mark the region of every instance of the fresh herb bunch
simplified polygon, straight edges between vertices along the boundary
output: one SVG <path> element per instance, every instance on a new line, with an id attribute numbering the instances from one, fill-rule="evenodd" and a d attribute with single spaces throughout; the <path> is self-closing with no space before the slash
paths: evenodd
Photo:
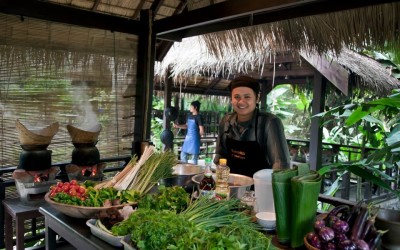
<path id="1" fill-rule="evenodd" d="M 187 209 L 180 213 L 176 213 L 170 210 L 163 210 L 159 211 L 140 208 L 126 220 L 112 227 L 113 234 L 118 235 L 130 235 L 133 245 L 140 250 L 157 249 L 234 249 L 272 249 L 271 240 L 260 232 L 258 224 L 252 222 L 251 217 L 244 213 L 240 212 L 240 201 L 236 199 L 217 201 L 211 200 L 207 198 L 200 198 L 191 203 Z"/>
<path id="2" fill-rule="evenodd" d="M 138 204 L 138 208 L 143 208 L 157 210 L 172 210 L 179 213 L 188 207 L 190 200 L 190 196 L 183 187 L 179 186 L 166 187 L 162 185 L 159 185 L 157 193 L 147 194 L 141 199 L 139 200 Z"/>
<path id="3" fill-rule="evenodd" d="M 104 206 L 105 202 L 111 202 L 111 205 L 117 205 L 125 203 L 137 201 L 139 196 L 137 195 L 133 192 L 124 191 L 124 192 L 117 190 L 113 188 L 108 188 L 96 189 L 92 187 L 89 187 L 86 192 L 87 198 L 83 201 L 81 205 L 83 206 L 92 207 L 100 207 Z"/>

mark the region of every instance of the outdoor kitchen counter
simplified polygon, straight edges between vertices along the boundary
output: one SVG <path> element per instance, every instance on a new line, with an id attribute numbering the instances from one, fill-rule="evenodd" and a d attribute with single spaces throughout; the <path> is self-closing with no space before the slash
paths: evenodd
<path id="1" fill-rule="evenodd" d="M 56 241 L 56 235 L 58 235 L 67 241 L 76 248 L 84 250 L 93 249 L 99 249 L 103 250 L 112 249 L 121 249 L 110 245 L 104 241 L 97 237 L 92 234 L 89 227 L 86 224 L 87 219 L 78 219 L 67 216 L 59 212 L 50 206 L 44 206 L 39 208 L 39 212 L 44 215 L 45 219 L 45 229 L 46 227 L 45 238 L 46 250 L 52 250 L 57 248 Z"/>

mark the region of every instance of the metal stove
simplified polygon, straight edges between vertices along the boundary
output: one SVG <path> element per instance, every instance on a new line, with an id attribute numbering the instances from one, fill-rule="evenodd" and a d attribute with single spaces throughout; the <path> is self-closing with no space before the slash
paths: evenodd
<path id="1" fill-rule="evenodd" d="M 15 180 L 17 190 L 20 196 L 21 202 L 32 205 L 40 203 L 43 201 L 44 196 L 48 191 L 51 185 L 57 184 L 56 176 L 60 171 L 59 167 L 52 167 L 51 160 L 52 150 L 46 150 L 56 132 L 57 133 L 59 126 L 57 122 L 53 123 L 48 126 L 41 129 L 29 129 L 18 120 L 17 119 L 16 125 L 22 150 L 20 154 L 19 163 L 17 168 L 13 173 L 13 177 Z"/>
<path id="2" fill-rule="evenodd" d="M 21 202 L 32 205 L 37 204 L 42 202 L 45 194 L 49 191 L 50 186 L 56 184 L 58 181 L 56 177 L 60 170 L 59 167 L 50 167 L 50 169 L 42 170 L 32 170 L 30 171 L 22 169 L 16 169 L 13 173 L 13 177 L 15 180 L 17 190 L 20 196 Z"/>
<path id="3" fill-rule="evenodd" d="M 101 125 L 99 124 L 87 130 L 75 127 L 71 125 L 67 125 L 67 129 L 72 139 L 72 143 L 74 147 L 72 154 L 72 159 L 71 164 L 66 166 L 66 172 L 68 176 L 69 180 L 76 179 L 74 180 L 83 181 L 89 180 L 96 181 L 100 181 L 104 178 L 103 171 L 107 164 L 100 162 L 100 155 L 99 151 L 96 146 L 98 140 L 98 136 L 101 130 Z"/>

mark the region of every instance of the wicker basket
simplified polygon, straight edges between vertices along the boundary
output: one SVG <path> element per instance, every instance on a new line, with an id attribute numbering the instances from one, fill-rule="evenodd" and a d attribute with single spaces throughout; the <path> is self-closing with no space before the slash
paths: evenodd
<path id="1" fill-rule="evenodd" d="M 98 124 L 88 130 L 83 130 L 79 128 L 75 127 L 71 125 L 67 125 L 67 129 L 71 137 L 73 143 L 90 143 L 97 142 L 99 134 L 102 128 L 103 127 L 99 124 Z"/>
<path id="2" fill-rule="evenodd" d="M 55 122 L 44 128 L 40 129 L 32 129 L 30 130 L 27 128 L 17 119 L 16 123 L 16 127 L 18 132 L 19 138 L 21 145 L 49 145 L 53 137 L 58 131 L 59 127 L 59 123 Z"/>

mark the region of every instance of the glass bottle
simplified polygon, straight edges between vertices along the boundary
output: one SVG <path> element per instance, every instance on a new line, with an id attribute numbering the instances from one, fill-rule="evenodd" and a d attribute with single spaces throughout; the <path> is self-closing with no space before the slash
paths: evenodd
<path id="1" fill-rule="evenodd" d="M 215 194 L 215 198 L 219 200 L 228 199 L 230 194 L 229 179 L 230 169 L 227 164 L 227 160 L 223 158 L 219 159 L 219 163 L 216 168 L 216 183 Z"/>
<path id="2" fill-rule="evenodd" d="M 200 193 L 201 196 L 208 196 L 213 197 L 214 195 L 215 186 L 216 184 L 214 178 L 212 177 L 211 164 L 206 164 L 206 168 L 205 170 L 203 179 L 201 180 L 199 185 Z"/>

